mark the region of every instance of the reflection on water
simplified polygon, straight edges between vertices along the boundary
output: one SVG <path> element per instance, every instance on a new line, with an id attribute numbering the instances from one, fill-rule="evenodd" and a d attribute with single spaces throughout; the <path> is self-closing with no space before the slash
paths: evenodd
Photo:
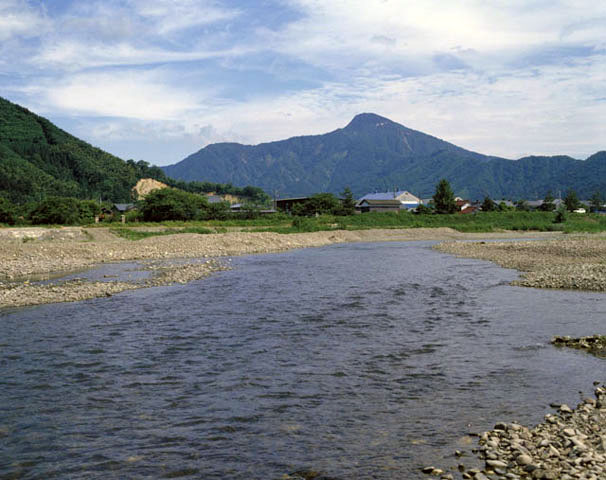
<path id="1" fill-rule="evenodd" d="M 497 420 L 540 421 L 552 401 L 575 404 L 579 390 L 590 391 L 592 380 L 603 380 L 604 361 L 579 352 L 552 348 L 548 342 L 553 334 L 586 335 L 599 332 L 606 308 L 605 295 L 515 288 L 507 285 L 517 274 L 480 261 L 457 259 L 431 250 L 427 242 L 355 244 L 233 259 L 234 269 L 188 285 L 131 291 L 106 299 L 25 309 L 0 314 L 0 475 L 12 478 L 276 478 L 295 470 L 315 469 L 340 478 L 421 478 L 417 467 L 428 464 L 454 465 L 453 452 L 469 445 L 468 432 L 489 429 Z"/>

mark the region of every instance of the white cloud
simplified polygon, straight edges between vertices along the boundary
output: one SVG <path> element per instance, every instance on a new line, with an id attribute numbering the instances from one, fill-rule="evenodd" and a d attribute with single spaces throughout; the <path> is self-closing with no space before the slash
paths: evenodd
<path id="1" fill-rule="evenodd" d="M 131 3 L 138 14 L 155 22 L 157 32 L 162 35 L 198 26 L 211 24 L 220 21 L 232 19 L 239 15 L 239 11 L 235 9 L 228 9 L 223 7 L 217 2 L 194 0 L 155 0 L 153 3 L 145 0 L 132 0 Z"/>
<path id="2" fill-rule="evenodd" d="M 47 21 L 42 11 L 31 8 L 25 0 L 4 0 L 0 5 L 0 41 L 6 41 L 14 37 L 34 37 L 39 35 L 48 28 Z"/>
<path id="3" fill-rule="evenodd" d="M 86 73 L 70 76 L 60 85 L 50 85 L 43 89 L 48 103 L 58 109 L 78 115 L 94 115 L 112 117 L 128 117 L 146 120 L 169 119 L 181 116 L 200 101 L 192 93 L 170 86 L 170 82 L 162 73 L 131 70 L 108 73 Z"/>

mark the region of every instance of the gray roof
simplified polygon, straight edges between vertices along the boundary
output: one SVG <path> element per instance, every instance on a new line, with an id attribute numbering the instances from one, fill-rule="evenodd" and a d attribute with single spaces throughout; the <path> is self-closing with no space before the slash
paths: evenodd
<path id="1" fill-rule="evenodd" d="M 115 209 L 121 212 L 122 212 L 134 209 L 135 207 L 136 206 L 132 203 L 115 203 L 114 206 Z"/>
<path id="2" fill-rule="evenodd" d="M 380 192 L 370 193 L 363 196 L 359 201 L 365 200 L 393 200 L 403 196 L 405 201 L 409 202 L 412 201 L 418 201 L 419 199 L 407 191 L 396 191 L 392 192 Z"/>
<path id="3" fill-rule="evenodd" d="M 358 205 L 366 204 L 370 206 L 387 206 L 400 207 L 401 201 L 393 199 L 364 199 L 359 202 Z"/>

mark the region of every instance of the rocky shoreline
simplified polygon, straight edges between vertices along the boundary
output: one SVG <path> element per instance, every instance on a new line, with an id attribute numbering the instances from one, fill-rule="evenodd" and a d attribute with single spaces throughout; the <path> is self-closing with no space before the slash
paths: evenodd
<path id="1" fill-rule="evenodd" d="M 587 336 L 578 338 L 573 338 L 569 336 L 556 336 L 551 339 L 551 344 L 557 347 L 565 347 L 582 350 L 599 357 L 603 357 L 606 358 L 606 336 L 602 335 L 595 335 L 591 336 Z"/>
<path id="2" fill-rule="evenodd" d="M 109 297 L 127 290 L 177 284 L 183 284 L 206 277 L 218 271 L 222 271 L 229 268 L 221 262 L 210 260 L 203 263 L 192 263 L 184 265 L 166 264 L 145 266 L 141 269 L 153 271 L 151 277 L 142 281 L 87 281 L 83 279 L 45 283 L 29 282 L 0 284 L 0 306 L 21 307 L 50 303 L 69 302 L 102 297 Z"/>
<path id="3" fill-rule="evenodd" d="M 593 234 L 595 235 L 583 235 L 543 241 L 495 242 L 445 242 L 434 247 L 441 251 L 463 257 L 481 259 L 491 261 L 505 268 L 511 268 L 523 272 L 521 278 L 513 283 L 514 285 L 539 288 L 566 289 L 606 292 L 606 236 Z"/>
<path id="4" fill-rule="evenodd" d="M 595 390 L 595 398 L 586 398 L 574 409 L 565 404 L 554 406 L 558 409 L 557 413 L 545 415 L 545 421 L 533 428 L 529 428 L 516 423 L 497 423 L 493 429 L 480 435 L 479 446 L 474 453 L 484 463 L 484 468 L 468 468 L 460 462 L 457 469 L 460 478 L 477 480 L 540 479 L 551 480 L 602 479 L 606 478 L 606 388 L 598 386 Z M 456 478 L 453 473 L 447 473 L 434 467 L 426 467 L 421 470 L 431 476 L 435 476 L 444 480 Z"/>

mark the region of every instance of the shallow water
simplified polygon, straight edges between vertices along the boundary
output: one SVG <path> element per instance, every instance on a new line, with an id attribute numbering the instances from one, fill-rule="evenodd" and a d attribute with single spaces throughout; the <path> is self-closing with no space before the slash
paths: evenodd
<path id="1" fill-rule="evenodd" d="M 507 285 L 518 274 L 486 262 L 456 258 L 433 251 L 430 242 L 350 244 L 233 259 L 234 269 L 188 285 L 129 291 L 110 298 L 0 312 L 0 477 L 19 478 L 277 478 L 294 470 L 314 469 L 339 478 L 422 478 L 417 469 L 427 464 L 453 465 L 452 451 L 467 447 L 461 436 L 488 429 L 498 420 L 535 424 L 550 410 L 549 402 L 577 403 L 578 391 L 591 392 L 592 380 L 605 380 L 604 361 L 581 352 L 550 347 L 549 339 L 554 334 L 587 335 L 602 331 L 606 310 L 606 296 L 601 294 L 525 289 Z"/>

